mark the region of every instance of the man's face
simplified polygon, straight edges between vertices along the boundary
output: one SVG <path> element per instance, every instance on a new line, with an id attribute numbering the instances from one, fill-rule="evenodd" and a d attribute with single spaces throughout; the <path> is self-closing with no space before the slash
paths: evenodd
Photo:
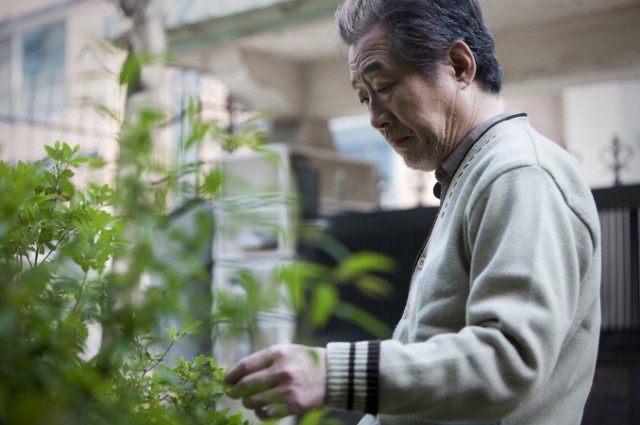
<path id="1" fill-rule="evenodd" d="M 453 126 L 455 122 L 454 108 L 456 99 L 456 87 L 443 71 L 431 82 L 421 70 L 391 51 L 387 30 L 381 25 L 376 25 L 355 44 L 350 47 L 349 56 L 351 82 L 361 102 L 367 105 L 370 113 L 371 125 L 380 132 L 409 167 L 426 171 L 435 170 L 452 150 L 455 144 Z"/>

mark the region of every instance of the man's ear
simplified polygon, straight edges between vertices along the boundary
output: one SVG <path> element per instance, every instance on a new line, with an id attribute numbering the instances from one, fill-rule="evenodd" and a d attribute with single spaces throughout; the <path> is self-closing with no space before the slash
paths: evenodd
<path id="1" fill-rule="evenodd" d="M 448 53 L 448 59 L 451 66 L 452 66 L 455 73 L 455 77 L 458 82 L 463 83 L 467 86 L 472 84 L 474 80 L 476 72 L 476 61 L 468 45 L 463 40 L 457 40 L 452 45 Z"/>

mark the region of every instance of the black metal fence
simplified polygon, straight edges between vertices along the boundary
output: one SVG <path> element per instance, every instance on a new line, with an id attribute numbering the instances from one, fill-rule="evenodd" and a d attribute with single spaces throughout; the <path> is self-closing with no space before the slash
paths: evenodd
<path id="1" fill-rule="evenodd" d="M 599 358 L 593 385 L 584 413 L 582 425 L 634 425 L 640 423 L 640 330 L 639 235 L 638 222 L 640 211 L 640 185 L 608 188 L 593 191 L 594 197 L 598 206 L 602 230 L 602 331 L 600 335 L 600 347 Z"/>
<path id="2" fill-rule="evenodd" d="M 594 197 L 598 206 L 602 231 L 602 331 L 635 331 L 640 330 L 639 234 L 638 221 L 640 213 L 640 185 L 594 190 Z"/>

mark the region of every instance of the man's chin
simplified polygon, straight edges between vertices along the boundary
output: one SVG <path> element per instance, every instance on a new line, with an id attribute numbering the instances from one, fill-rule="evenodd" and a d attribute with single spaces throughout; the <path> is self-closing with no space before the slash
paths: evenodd
<path id="1" fill-rule="evenodd" d="M 431 164 L 430 165 L 430 161 L 423 159 L 410 158 L 406 156 L 402 156 L 403 159 L 406 166 L 409 168 L 420 171 L 429 172 L 433 171 L 438 167 Z"/>

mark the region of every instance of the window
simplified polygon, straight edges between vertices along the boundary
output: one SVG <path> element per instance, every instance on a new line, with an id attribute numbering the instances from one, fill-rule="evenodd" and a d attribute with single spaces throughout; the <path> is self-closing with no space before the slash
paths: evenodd
<path id="1" fill-rule="evenodd" d="M 6 38 L 4 39 L 0 39 L 0 121 L 8 121 L 10 117 L 11 93 L 11 38 Z"/>
<path id="2" fill-rule="evenodd" d="M 61 111 L 64 105 L 65 38 L 65 22 L 57 22 L 52 24 L 30 29 L 0 40 L 0 119 L 7 120 L 47 121 L 55 113 Z"/>

